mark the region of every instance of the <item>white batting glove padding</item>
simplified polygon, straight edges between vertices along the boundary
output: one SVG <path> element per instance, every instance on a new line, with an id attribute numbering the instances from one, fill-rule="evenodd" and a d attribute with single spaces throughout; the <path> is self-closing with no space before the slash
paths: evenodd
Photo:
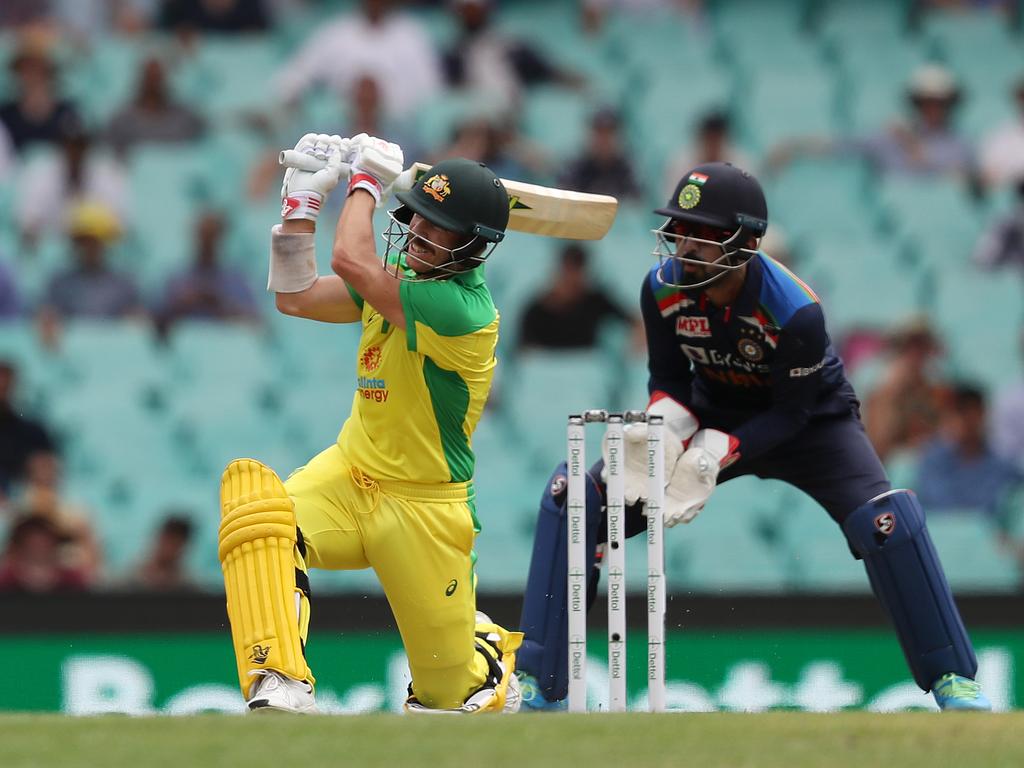
<path id="1" fill-rule="evenodd" d="M 351 173 L 348 190 L 350 195 L 355 189 L 364 189 L 372 194 L 378 207 L 385 203 L 395 181 L 404 169 L 404 155 L 400 145 L 362 133 L 352 138 L 349 150 Z"/>
<path id="2" fill-rule="evenodd" d="M 689 523 L 699 514 L 715 488 L 719 471 L 739 458 L 738 448 L 739 444 L 735 437 L 717 430 L 707 429 L 698 431 L 673 468 L 666 489 L 663 510 L 664 522 L 668 528 L 680 523 Z"/>
<path id="3" fill-rule="evenodd" d="M 698 429 L 697 419 L 686 407 L 663 392 L 655 391 L 647 408 L 648 415 L 661 415 L 668 431 L 663 442 L 665 468 L 673 467 L 684 449 L 686 443 Z M 634 504 L 637 500 L 646 499 L 648 487 L 647 462 L 647 423 L 632 423 L 623 428 L 623 467 L 624 499 L 627 504 Z M 606 465 L 608 458 L 606 442 L 602 440 L 602 451 Z"/>
<path id="4" fill-rule="evenodd" d="M 290 167 L 286 169 L 281 191 L 282 201 L 282 218 L 286 220 L 299 219 L 316 220 L 325 197 L 338 185 L 347 168 L 345 162 L 349 153 L 350 139 L 334 135 L 308 133 L 301 138 L 295 147 L 295 151 L 308 155 L 324 163 L 324 167 L 314 172 Z"/>

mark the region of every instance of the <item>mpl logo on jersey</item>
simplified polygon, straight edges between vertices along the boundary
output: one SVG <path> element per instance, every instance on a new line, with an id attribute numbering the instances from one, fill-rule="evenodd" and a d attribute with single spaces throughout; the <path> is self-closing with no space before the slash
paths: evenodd
<path id="1" fill-rule="evenodd" d="M 708 318 L 703 316 L 679 316 L 676 322 L 676 331 L 678 335 L 695 338 L 710 338 L 712 334 Z"/>
<path id="2" fill-rule="evenodd" d="M 357 378 L 357 388 L 360 395 L 365 399 L 383 403 L 387 401 L 389 393 L 385 379 L 360 374 Z M 382 359 L 382 352 L 379 346 L 371 346 L 361 353 L 359 359 L 360 372 L 371 373 L 380 366 Z"/>

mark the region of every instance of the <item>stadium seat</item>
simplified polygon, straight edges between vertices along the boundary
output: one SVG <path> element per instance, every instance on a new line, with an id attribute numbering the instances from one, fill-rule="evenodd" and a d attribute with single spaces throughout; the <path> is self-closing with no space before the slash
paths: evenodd
<path id="1" fill-rule="evenodd" d="M 947 355 L 956 376 L 978 382 L 995 392 L 1016 376 L 1019 369 L 1020 354 L 1018 329 L 1024 314 L 1024 292 L 1018 279 L 1007 280 L 1003 275 L 986 273 L 968 265 L 958 270 L 948 269 L 940 274 L 934 297 L 934 316 L 949 345 Z"/>
<path id="2" fill-rule="evenodd" d="M 611 398 L 609 379 L 611 364 L 598 353 L 587 351 L 531 351 L 520 354 L 504 391 L 504 405 L 519 438 L 535 466 L 549 469 L 565 458 L 567 415 L 591 408 L 607 408 Z M 594 461 L 600 454 L 592 453 Z"/>
<path id="3" fill-rule="evenodd" d="M 1020 566 L 1007 548 L 998 541 L 996 528 L 992 520 L 981 513 L 971 510 L 945 510 L 941 512 L 931 511 L 928 516 L 928 526 L 951 586 L 955 593 L 980 592 L 1017 592 L 1021 582 Z"/>

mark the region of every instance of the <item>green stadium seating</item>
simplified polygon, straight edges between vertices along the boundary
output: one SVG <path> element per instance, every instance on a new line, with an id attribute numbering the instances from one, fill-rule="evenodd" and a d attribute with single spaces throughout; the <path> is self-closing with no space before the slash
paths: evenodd
<path id="1" fill-rule="evenodd" d="M 976 591 L 1016 592 L 1020 588 L 1021 574 L 1020 566 L 1007 548 L 999 543 L 995 526 L 991 519 L 977 512 L 969 510 L 947 510 L 940 512 L 931 511 L 928 516 L 928 526 L 948 580 L 955 593 L 960 594 Z"/>
<path id="2" fill-rule="evenodd" d="M 979 382 L 995 392 L 1016 376 L 1020 361 L 1019 329 L 1024 313 L 1024 296 L 1018 279 L 1006 279 L 1004 275 L 985 273 L 969 265 L 958 270 L 948 269 L 941 273 L 934 298 L 934 314 L 938 325 L 949 342 L 948 356 L 951 360 L 953 371 L 959 377 Z"/>

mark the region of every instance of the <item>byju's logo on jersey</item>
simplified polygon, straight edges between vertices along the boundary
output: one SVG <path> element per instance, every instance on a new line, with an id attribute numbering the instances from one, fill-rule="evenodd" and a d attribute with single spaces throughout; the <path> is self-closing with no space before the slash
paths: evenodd
<path id="1" fill-rule="evenodd" d="M 679 316 L 676 322 L 676 331 L 678 335 L 689 337 L 704 338 L 708 338 L 712 335 L 708 318 L 701 316 Z"/>

